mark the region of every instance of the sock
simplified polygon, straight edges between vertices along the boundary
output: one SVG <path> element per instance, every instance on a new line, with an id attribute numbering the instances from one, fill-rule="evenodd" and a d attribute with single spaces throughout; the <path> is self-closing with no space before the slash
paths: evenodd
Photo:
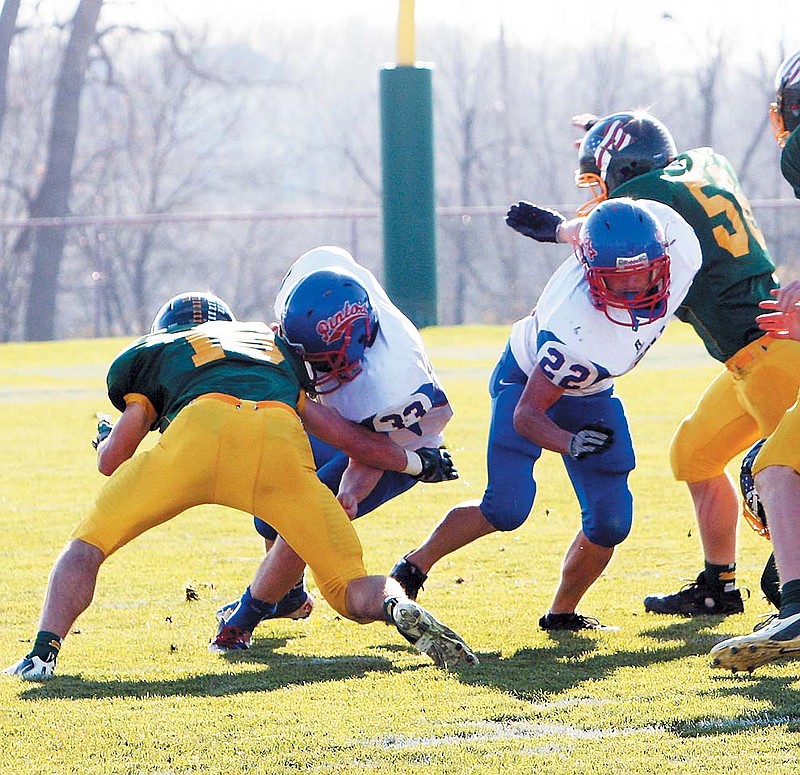
<path id="1" fill-rule="evenodd" d="M 252 633 L 258 623 L 265 617 L 275 612 L 277 604 L 259 600 L 253 597 L 250 592 L 250 587 L 248 586 L 226 624 Z"/>
<path id="2" fill-rule="evenodd" d="M 736 563 L 721 565 L 717 565 L 705 562 L 705 573 L 706 581 L 712 591 L 726 593 L 735 591 L 736 567 Z"/>
<path id="3" fill-rule="evenodd" d="M 33 647 L 27 657 L 38 656 L 39 658 L 46 659 L 50 656 L 57 657 L 62 644 L 62 638 L 56 634 L 48 631 L 38 631 Z"/>
<path id="4" fill-rule="evenodd" d="M 779 618 L 785 618 L 800 613 L 800 579 L 794 579 L 783 584 L 781 588 L 780 599 L 781 604 Z"/>

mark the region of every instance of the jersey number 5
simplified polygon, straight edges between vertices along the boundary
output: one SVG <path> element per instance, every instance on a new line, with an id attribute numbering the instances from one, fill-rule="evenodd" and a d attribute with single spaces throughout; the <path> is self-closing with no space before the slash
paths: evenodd
<path id="1" fill-rule="evenodd" d="M 709 165 L 705 170 L 707 181 L 687 181 L 688 188 L 710 218 L 723 214 L 727 219 L 729 225 L 716 225 L 712 230 L 717 244 L 735 258 L 739 258 L 749 253 L 751 236 L 762 248 L 766 249 L 764 238 L 754 219 L 748 202 L 736 180 L 729 171 L 719 165 Z"/>

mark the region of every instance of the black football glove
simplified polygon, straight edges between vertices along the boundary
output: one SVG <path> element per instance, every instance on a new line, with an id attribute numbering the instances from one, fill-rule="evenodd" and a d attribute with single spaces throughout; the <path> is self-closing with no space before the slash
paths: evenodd
<path id="1" fill-rule="evenodd" d="M 613 442 L 613 430 L 606 428 L 601 425 L 588 425 L 578 431 L 571 439 L 569 445 L 569 456 L 574 460 L 580 460 L 591 454 L 601 453 L 610 447 Z"/>
<path id="2" fill-rule="evenodd" d="M 415 451 L 422 461 L 422 472 L 413 477 L 421 482 L 432 483 L 454 480 L 458 478 L 458 472 L 448 451 L 443 448 L 420 448 Z"/>
<path id="3" fill-rule="evenodd" d="M 98 415 L 97 434 L 95 438 L 91 441 L 92 447 L 96 450 L 101 442 L 110 435 L 113 428 L 110 415 Z"/>
<path id="4" fill-rule="evenodd" d="M 566 219 L 562 214 L 554 210 L 539 207 L 527 201 L 521 201 L 511 206 L 506 216 L 506 224 L 516 231 L 540 242 L 557 242 L 557 229 Z"/>

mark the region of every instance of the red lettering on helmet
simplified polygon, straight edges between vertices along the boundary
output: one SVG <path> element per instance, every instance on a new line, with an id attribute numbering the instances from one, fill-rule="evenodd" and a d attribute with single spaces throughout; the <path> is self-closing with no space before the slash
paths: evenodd
<path id="1" fill-rule="evenodd" d="M 345 336 L 347 330 L 358 319 L 368 317 L 367 304 L 346 301 L 343 307 L 333 315 L 317 322 L 316 331 L 326 345 Z"/>

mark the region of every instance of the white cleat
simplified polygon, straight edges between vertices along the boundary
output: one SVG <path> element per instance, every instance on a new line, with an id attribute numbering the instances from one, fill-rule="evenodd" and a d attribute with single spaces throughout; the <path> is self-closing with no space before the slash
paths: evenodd
<path id="1" fill-rule="evenodd" d="M 395 602 L 390 608 L 391 618 L 399 633 L 419 651 L 429 656 L 439 668 L 450 669 L 461 664 L 478 665 L 479 660 L 462 638 L 435 618 L 432 614 L 413 601 Z"/>
<path id="2" fill-rule="evenodd" d="M 733 672 L 750 671 L 767 663 L 783 657 L 800 657 L 800 613 L 782 619 L 775 615 L 756 628 L 752 633 L 727 639 L 714 646 L 710 653 L 712 658 L 711 667 L 729 669 Z"/>
<path id="3" fill-rule="evenodd" d="M 43 659 L 35 655 L 30 657 L 24 657 L 16 663 L 3 670 L 2 673 L 8 675 L 14 675 L 24 680 L 32 680 L 36 681 L 45 680 L 53 676 L 56 662 L 56 658 L 53 654 L 47 659 Z"/>

